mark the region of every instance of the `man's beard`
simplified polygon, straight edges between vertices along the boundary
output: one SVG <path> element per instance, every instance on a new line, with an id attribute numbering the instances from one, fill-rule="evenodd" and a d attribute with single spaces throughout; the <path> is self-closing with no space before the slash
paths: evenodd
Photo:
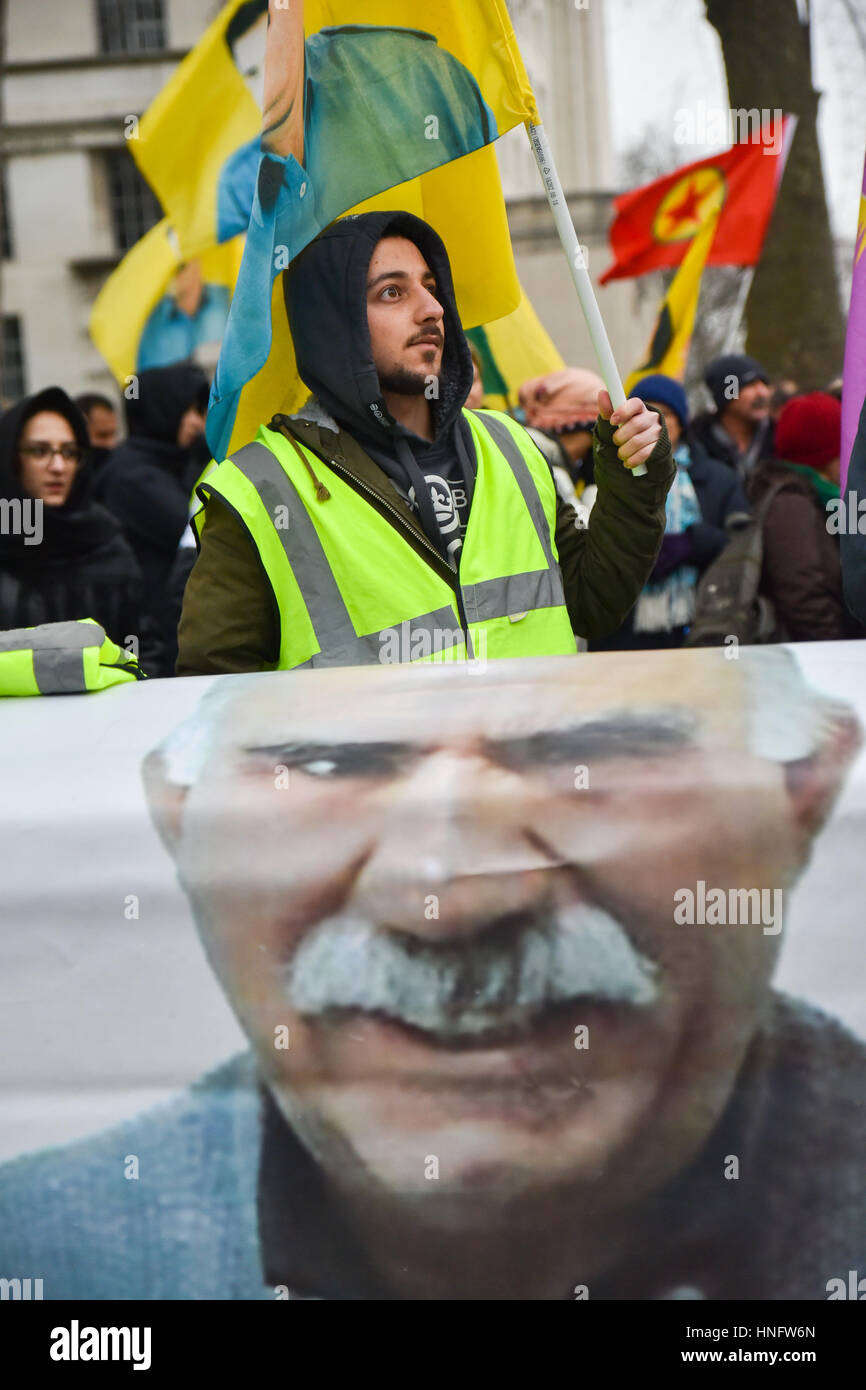
<path id="1" fill-rule="evenodd" d="M 416 396 L 424 394 L 432 374 L 423 375 L 401 366 L 397 366 L 387 371 L 379 373 L 380 387 L 383 393 L 396 394 L 407 396 Z"/>

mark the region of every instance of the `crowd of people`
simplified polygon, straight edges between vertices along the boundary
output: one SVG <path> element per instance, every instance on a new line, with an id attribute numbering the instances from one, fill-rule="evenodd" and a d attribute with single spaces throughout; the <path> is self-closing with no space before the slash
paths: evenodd
<path id="1" fill-rule="evenodd" d="M 701 599 L 700 580 L 743 526 L 760 529 L 762 565 L 757 591 L 773 608 L 772 638 L 796 642 L 860 637 L 865 631 L 843 602 L 839 541 L 829 520 L 829 502 L 840 497 L 841 382 L 833 382 L 825 390 L 802 390 L 790 379 L 774 384 L 760 363 L 744 353 L 727 353 L 710 361 L 703 378 L 713 406 L 693 415 L 682 383 L 660 373 L 643 377 L 631 392 L 662 413 L 678 470 L 667 498 L 665 532 L 651 577 L 624 623 L 613 634 L 589 644 L 595 650 L 680 646 L 690 640 Z M 593 372 L 572 368 L 524 383 L 520 395 L 528 430 L 553 467 L 560 493 L 586 514 L 594 502 L 592 435 L 594 400 L 603 383 Z"/>
<path id="2" fill-rule="evenodd" d="M 93 617 L 117 643 L 135 651 L 148 675 L 173 676 L 178 656 L 177 632 L 185 585 L 196 556 L 189 520 L 197 505 L 194 488 L 210 459 L 204 433 L 209 382 L 200 367 L 186 362 L 141 372 L 124 402 L 125 435 L 122 439 L 118 409 L 106 395 L 88 393 L 73 400 L 59 387 L 50 387 L 8 407 L 0 418 L 0 495 L 14 501 L 41 501 L 44 520 L 38 540 L 8 525 L 0 536 L 0 630 Z M 819 391 L 803 391 L 792 381 L 774 383 L 759 362 L 745 354 L 724 354 L 709 363 L 703 376 L 713 407 L 694 414 L 681 383 L 663 374 L 644 376 L 631 393 L 663 417 L 677 470 L 666 499 L 664 535 L 649 580 L 617 630 L 588 640 L 590 650 L 674 647 L 690 643 L 700 614 L 702 579 L 742 528 L 761 529 L 760 595 L 772 606 L 772 640 L 830 640 L 865 635 L 843 600 L 838 538 L 827 524 L 828 504 L 839 495 L 841 411 L 839 382 Z M 602 380 L 586 368 L 568 368 L 524 382 L 514 412 L 551 468 L 559 497 L 573 512 L 576 527 L 586 527 L 596 497 L 593 440 Z M 474 409 L 481 404 L 480 364 L 473 352 L 473 380 L 465 403 Z"/>

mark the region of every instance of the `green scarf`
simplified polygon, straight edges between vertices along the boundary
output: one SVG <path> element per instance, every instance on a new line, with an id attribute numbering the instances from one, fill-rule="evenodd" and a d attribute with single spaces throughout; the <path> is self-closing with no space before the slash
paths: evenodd
<path id="1" fill-rule="evenodd" d="M 785 460 L 779 460 L 785 467 L 805 477 L 811 485 L 823 509 L 826 510 L 826 506 L 829 501 L 840 497 L 840 486 L 810 466 L 796 464 Z"/>

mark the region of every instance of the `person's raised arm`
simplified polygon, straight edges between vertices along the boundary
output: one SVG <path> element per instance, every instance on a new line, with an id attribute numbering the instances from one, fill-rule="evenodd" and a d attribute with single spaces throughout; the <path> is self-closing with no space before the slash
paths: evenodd
<path id="1" fill-rule="evenodd" d="M 619 626 L 634 605 L 651 572 L 663 538 L 665 526 L 665 499 L 676 471 L 669 439 L 661 415 L 633 397 L 615 412 L 606 389 L 598 395 L 599 413 L 593 435 L 594 472 L 598 491 L 586 530 L 574 527 L 574 513 L 563 504 L 558 508 L 556 541 L 569 615 L 576 634 L 591 639 L 607 636 Z M 642 477 L 630 476 L 630 470 L 645 462 L 648 472 Z"/>

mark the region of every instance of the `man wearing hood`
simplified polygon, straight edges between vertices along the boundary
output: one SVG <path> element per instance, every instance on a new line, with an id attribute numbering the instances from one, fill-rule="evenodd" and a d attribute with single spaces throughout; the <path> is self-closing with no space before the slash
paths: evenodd
<path id="1" fill-rule="evenodd" d="M 144 370 L 135 378 L 136 394 L 124 401 L 128 436 L 108 461 L 100 480 L 100 500 L 119 520 L 141 566 L 150 600 L 151 619 L 165 649 L 154 674 L 173 674 L 175 634 L 166 605 L 165 590 L 179 541 L 187 522 L 190 492 L 206 460 L 201 448 L 209 383 L 202 369 L 190 363 Z"/>
<path id="2" fill-rule="evenodd" d="M 88 432 L 94 484 L 98 486 L 98 480 L 113 451 L 119 443 L 119 425 L 116 407 L 107 396 L 96 392 L 85 392 L 75 398 L 75 404 L 84 416 Z"/>
<path id="3" fill-rule="evenodd" d="M 591 637 L 614 629 L 630 609 L 651 569 L 664 530 L 664 499 L 674 473 L 669 444 L 660 416 L 633 400 L 616 412 L 603 391 L 595 434 L 597 501 L 589 529 L 577 529 L 573 511 L 558 501 L 549 467 L 525 432 L 505 415 L 463 409 L 473 378 L 471 355 L 458 316 L 447 253 L 434 229 L 406 212 L 379 212 L 347 217 L 331 225 L 297 258 L 283 282 L 300 377 L 313 395 L 294 417 L 276 415 L 249 445 L 209 475 L 198 491 L 205 508 L 196 521 L 202 548 L 187 588 L 179 635 L 178 675 L 355 664 L 443 655 L 501 657 L 575 652 L 575 633 Z M 627 470 L 646 460 L 647 476 L 632 478 Z"/>

